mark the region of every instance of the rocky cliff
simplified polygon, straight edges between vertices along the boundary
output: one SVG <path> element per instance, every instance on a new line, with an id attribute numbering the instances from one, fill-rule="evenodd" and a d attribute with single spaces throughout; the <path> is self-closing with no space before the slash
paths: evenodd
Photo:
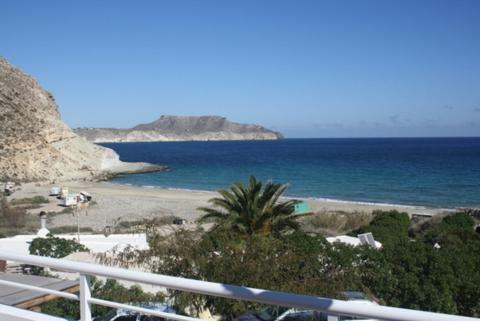
<path id="1" fill-rule="evenodd" d="M 141 124 L 129 129 L 95 128 L 79 128 L 74 130 L 77 134 L 84 137 L 88 140 L 94 142 L 129 142 L 152 141 L 197 141 L 220 140 L 275 140 L 281 138 L 281 134 L 257 125 L 242 124 L 231 122 L 224 117 L 216 116 L 162 116 L 154 122 L 145 124 Z"/>
<path id="2" fill-rule="evenodd" d="M 161 167 L 143 163 L 125 163 L 120 161 L 118 156 L 113 150 L 98 146 L 91 143 L 75 134 L 66 124 L 61 121 L 60 115 L 52 94 L 46 91 L 31 77 L 27 75 L 0 57 L 0 178 L 28 181 L 43 180 L 65 180 L 85 178 L 89 179 L 109 174 L 156 170 L 160 171 Z"/>

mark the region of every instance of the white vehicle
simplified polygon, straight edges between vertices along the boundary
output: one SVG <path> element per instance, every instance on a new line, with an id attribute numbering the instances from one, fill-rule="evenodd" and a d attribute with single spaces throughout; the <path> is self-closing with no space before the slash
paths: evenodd
<path id="1" fill-rule="evenodd" d="M 78 201 L 78 199 L 77 195 L 73 195 L 69 196 L 65 196 L 65 197 L 61 199 L 60 204 L 62 206 L 63 206 L 67 207 L 77 205 Z"/>
<path id="2" fill-rule="evenodd" d="M 92 197 L 89 193 L 85 191 L 81 191 L 80 193 L 81 201 L 84 202 L 90 202 L 92 198 Z"/>
<path id="3" fill-rule="evenodd" d="M 61 192 L 61 188 L 59 187 L 52 187 L 50 191 L 50 194 L 48 195 L 53 196 L 58 196 Z"/>

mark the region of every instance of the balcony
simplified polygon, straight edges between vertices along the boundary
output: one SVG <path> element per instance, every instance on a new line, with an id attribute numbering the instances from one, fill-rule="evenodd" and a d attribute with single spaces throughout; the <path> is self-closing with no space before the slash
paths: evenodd
<path id="1" fill-rule="evenodd" d="M 156 311 L 111 301 L 107 301 L 92 297 L 88 279 L 92 276 L 97 276 L 148 284 L 187 292 L 239 300 L 243 300 L 278 306 L 309 310 L 320 311 L 328 316 L 328 321 L 338 321 L 340 316 L 348 316 L 366 319 L 393 321 L 480 321 L 480 319 L 467 317 L 375 305 L 366 305 L 347 301 L 272 291 L 182 278 L 109 267 L 100 265 L 76 262 L 30 255 L 24 255 L 0 251 L 0 260 L 4 260 L 50 268 L 79 274 L 80 289 L 78 294 L 60 291 L 8 281 L 0 281 L 0 286 L 10 286 L 79 301 L 81 321 L 92 321 L 91 306 L 93 304 L 116 308 L 120 308 L 173 320 L 184 321 L 201 321 L 200 319 L 169 313 Z M 61 318 L 0 304 L 0 321 L 67 321 Z"/>

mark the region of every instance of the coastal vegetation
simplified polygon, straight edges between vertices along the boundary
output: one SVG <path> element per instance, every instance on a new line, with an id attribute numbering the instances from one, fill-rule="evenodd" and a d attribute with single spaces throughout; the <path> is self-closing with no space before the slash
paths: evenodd
<path id="1" fill-rule="evenodd" d="M 200 224 L 196 228 L 172 228 L 168 234 L 161 226 L 171 224 L 175 216 L 123 223 L 121 230 L 148 232 L 149 250 L 126 250 L 117 254 L 116 262 L 128 267 L 138 266 L 151 272 L 223 283 L 342 299 L 344 291 L 360 291 L 379 303 L 393 306 L 480 317 L 480 234 L 475 231 L 475 215 L 467 212 L 445 214 L 413 223 L 406 213 L 395 211 L 375 211 L 371 213 L 320 212 L 305 216 L 295 213 L 294 206 L 298 201 L 281 198 L 287 186 L 270 182 L 263 183 L 252 177 L 247 184 L 236 183 L 210 200 L 210 207 L 201 208 L 204 214 L 199 221 L 214 224 Z M 260 304 L 198 295 L 171 290 L 166 293 L 169 302 L 174 303 L 178 312 L 193 316 L 206 309 L 229 320 L 247 311 L 263 308 Z M 114 297 L 116 301 L 141 303 L 153 300 L 163 300 L 163 295 L 144 294 L 139 288 L 129 289 L 111 281 L 97 286 L 94 281 L 94 289 L 98 297 L 112 295 L 111 287 L 122 295 Z M 329 243 L 325 237 L 332 234 L 347 233 L 353 236 L 370 231 L 382 245 L 381 249 L 364 246 L 353 247 L 342 243 Z M 44 240 L 32 242 L 31 253 L 55 257 L 62 257 L 80 249 L 70 244 L 59 249 L 56 237 L 50 236 Z M 41 307 L 46 312 L 75 318 L 78 312 L 77 303 L 58 299 Z M 96 308 L 97 316 L 107 311 Z M 13 209 L 10 204 L 4 202 L 2 206 Z M 308 228 L 311 222 L 316 222 L 315 228 Z"/>
<path id="2" fill-rule="evenodd" d="M 262 206 L 257 206 L 262 198 L 276 201 L 266 206 L 272 208 L 281 203 L 277 198 L 267 197 L 269 188 L 261 189 L 256 179 L 251 179 L 248 186 L 238 185 L 233 189 L 221 192 L 222 197 L 213 199 L 211 203 L 221 209 L 208 209 L 203 219 L 215 218 L 215 228 L 208 230 L 178 230 L 168 236 L 157 234 L 150 238 L 150 249 L 145 251 L 126 250 L 117 257 L 123 264 L 147 266 L 151 272 L 224 283 L 342 299 L 344 291 L 351 290 L 363 292 L 380 303 L 400 307 L 472 316 L 480 316 L 480 240 L 480 235 L 475 232 L 473 218 L 466 213 L 450 214 L 422 229 L 412 229 L 408 214 L 395 211 L 375 211 L 364 226 L 352 230 L 351 235 L 370 231 L 383 245 L 381 249 L 364 246 L 354 247 L 340 243 L 329 244 L 320 233 L 307 233 L 299 229 L 257 228 L 255 218 L 262 217 Z M 178 310 L 200 311 L 207 308 L 214 313 L 232 319 L 245 311 L 261 307 L 257 304 L 198 295 L 171 290 L 168 295 L 174 300 Z M 279 218 L 290 217 L 291 212 L 279 211 Z M 274 216 L 269 218 L 272 223 L 276 221 Z"/>

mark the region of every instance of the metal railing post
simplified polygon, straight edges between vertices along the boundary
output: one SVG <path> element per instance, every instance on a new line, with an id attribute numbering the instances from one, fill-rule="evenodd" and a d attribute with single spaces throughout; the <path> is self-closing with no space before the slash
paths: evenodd
<path id="1" fill-rule="evenodd" d="M 79 295 L 80 299 L 80 321 L 92 321 L 91 310 L 91 306 L 89 301 L 91 297 L 90 280 L 89 276 L 81 274 L 79 279 L 80 287 L 80 291 Z"/>

